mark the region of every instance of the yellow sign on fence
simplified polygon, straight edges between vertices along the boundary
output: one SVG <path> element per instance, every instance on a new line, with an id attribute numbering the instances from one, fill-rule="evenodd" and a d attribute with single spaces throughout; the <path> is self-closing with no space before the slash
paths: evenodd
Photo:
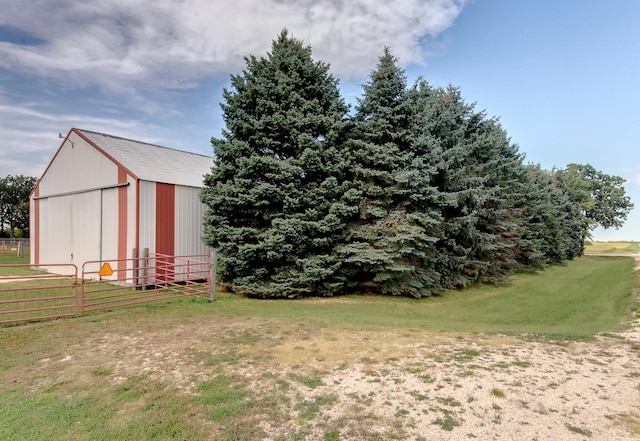
<path id="1" fill-rule="evenodd" d="M 111 276 L 113 273 L 113 271 L 111 267 L 108 262 L 105 262 L 100 269 L 98 274 L 101 276 Z"/>

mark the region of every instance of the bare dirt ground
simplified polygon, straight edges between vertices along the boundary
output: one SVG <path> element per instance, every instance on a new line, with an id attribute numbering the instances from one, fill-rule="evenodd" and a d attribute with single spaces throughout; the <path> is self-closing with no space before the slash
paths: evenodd
<path id="1" fill-rule="evenodd" d="M 272 402 L 269 414 L 256 416 L 255 424 L 263 430 L 265 440 L 515 440 L 570 440 L 590 437 L 597 440 L 640 440 L 640 320 L 636 320 L 632 329 L 625 333 L 598 337 L 595 342 L 563 342 L 482 335 L 453 335 L 383 332 L 374 333 L 321 330 L 310 335 L 299 329 L 292 329 L 288 339 L 278 332 L 269 339 L 251 340 L 269 331 L 271 324 L 230 322 L 195 328 L 191 326 L 175 327 L 159 333 L 107 334 L 83 343 L 87 348 L 83 362 L 67 355 L 57 360 L 40 360 L 43 365 L 54 363 L 75 368 L 61 370 L 57 382 L 71 377 L 77 382 L 94 367 L 110 368 L 109 382 L 118 383 L 133 375 L 148 375 L 176 387 L 184 394 L 194 394 L 196 384 L 209 378 L 222 367 L 243 379 L 252 393 L 252 400 Z M 231 353 L 228 345 L 235 340 Z"/>

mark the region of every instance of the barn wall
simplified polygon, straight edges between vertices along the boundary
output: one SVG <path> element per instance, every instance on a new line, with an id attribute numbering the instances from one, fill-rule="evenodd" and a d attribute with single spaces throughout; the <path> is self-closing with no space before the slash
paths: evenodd
<path id="1" fill-rule="evenodd" d="M 151 251 L 155 251 L 155 241 L 156 233 L 155 229 L 156 205 L 156 189 L 155 182 L 143 181 L 139 181 L 139 188 L 139 238 L 140 256 L 143 249 L 147 248 Z"/>
<path id="2" fill-rule="evenodd" d="M 37 184 L 29 200 L 30 208 L 29 228 L 30 232 L 30 264 L 39 264 L 39 249 L 40 227 L 40 205 L 39 200 L 35 199 L 39 194 L 39 189 Z"/>
<path id="3" fill-rule="evenodd" d="M 155 251 L 162 254 L 171 255 L 175 255 L 175 185 L 170 184 L 156 183 L 156 247 Z"/>
<path id="4" fill-rule="evenodd" d="M 101 254 L 99 260 L 114 260 L 118 258 L 118 241 L 113 239 L 118 235 L 118 194 L 119 188 L 110 188 L 102 191 L 102 202 L 103 206 L 102 215 Z"/>
<path id="5" fill-rule="evenodd" d="M 200 192 L 199 188 L 140 181 L 140 221 L 139 232 L 141 249 L 146 248 L 153 252 L 179 255 L 208 254 L 210 250 L 202 243 L 202 223 L 205 207 L 200 201 L 199 196 Z"/>
<path id="6" fill-rule="evenodd" d="M 88 261 L 100 259 L 101 233 L 102 223 L 101 219 L 102 205 L 101 189 L 89 192 L 81 193 L 69 197 L 71 210 L 71 230 L 69 234 L 71 238 L 71 262 L 78 266 L 80 271 L 84 263 Z M 96 263 L 93 268 L 100 267 Z"/>
<path id="7" fill-rule="evenodd" d="M 205 206 L 200 200 L 200 188 L 177 186 L 175 188 L 176 195 L 175 200 L 175 255 L 209 254 L 209 249 L 203 242 L 203 218 L 205 210 Z"/>
<path id="8" fill-rule="evenodd" d="M 72 131 L 69 137 L 69 141 L 64 142 L 46 171 L 39 183 L 39 192 L 41 196 L 71 192 L 86 189 L 91 189 L 111 186 L 118 183 L 118 169 L 117 165 Z"/>
<path id="9" fill-rule="evenodd" d="M 129 186 L 127 188 L 128 193 L 127 204 L 127 224 L 128 226 L 126 234 L 126 247 L 127 257 L 134 257 L 133 250 L 138 248 L 137 239 L 137 230 L 136 226 L 137 220 L 137 209 L 136 211 L 137 203 L 137 181 L 132 177 L 127 175 L 127 182 L 129 182 Z M 133 276 L 133 273 L 128 273 L 126 277 Z"/>
<path id="10" fill-rule="evenodd" d="M 35 264 L 74 263 L 81 272 L 84 262 L 125 259 L 130 257 L 135 246 L 135 179 L 95 148 L 72 132 L 58 151 L 39 182 L 32 196 L 31 205 L 34 209 L 30 222 L 33 229 L 32 253 L 31 262 Z M 85 266 L 86 271 L 98 270 L 100 263 Z M 123 271 L 117 275 L 122 279 L 131 275 Z"/>

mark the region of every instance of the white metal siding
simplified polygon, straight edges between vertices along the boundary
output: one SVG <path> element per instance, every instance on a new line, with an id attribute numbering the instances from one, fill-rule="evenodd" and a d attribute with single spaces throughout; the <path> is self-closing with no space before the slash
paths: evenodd
<path id="1" fill-rule="evenodd" d="M 175 255 L 209 254 L 209 248 L 202 242 L 203 232 L 203 218 L 205 207 L 200 201 L 199 194 L 201 193 L 199 188 L 180 186 L 175 186 Z"/>
<path id="2" fill-rule="evenodd" d="M 84 262 L 91 261 L 100 260 L 101 230 L 102 219 L 101 218 L 101 190 L 96 190 L 90 192 L 82 193 L 71 196 L 72 200 L 72 228 L 71 232 L 72 244 L 72 263 L 76 264 L 81 271 Z M 91 264 L 85 266 L 85 270 L 92 271 L 99 269 L 99 263 Z M 115 235 L 117 239 L 117 229 Z"/>
<path id="3" fill-rule="evenodd" d="M 130 185 L 127 188 L 127 248 L 126 252 L 128 257 L 133 257 L 133 249 L 137 247 L 136 240 L 136 222 L 137 218 L 136 211 L 136 180 L 128 175 L 127 179 Z M 127 278 L 133 277 L 133 273 L 127 272 Z"/>
<path id="4" fill-rule="evenodd" d="M 117 184 L 118 174 L 117 165 L 73 132 L 69 136 L 69 141 L 64 142 L 47 171 L 42 178 L 39 185 L 39 195 L 43 197 L 62 193 L 75 192 L 80 190 L 106 187 Z"/>
<path id="5" fill-rule="evenodd" d="M 40 264 L 59 264 L 74 263 L 72 256 L 73 250 L 72 233 L 73 229 L 72 200 L 72 196 L 62 196 L 54 198 L 40 200 L 40 212 L 41 216 L 40 221 L 41 236 L 40 243 Z"/>
<path id="6" fill-rule="evenodd" d="M 36 202 L 32 197 L 29 202 L 30 214 L 29 223 L 30 239 L 29 243 L 30 247 L 30 263 L 35 264 L 36 245 L 35 241 L 35 237 L 40 235 L 40 231 L 36 231 L 35 212 L 35 206 Z"/>
<path id="7" fill-rule="evenodd" d="M 99 259 L 104 261 L 109 260 L 114 260 L 118 259 L 118 188 L 102 189 L 102 210 L 101 239 L 102 247 Z"/>
<path id="8" fill-rule="evenodd" d="M 155 251 L 155 223 L 156 199 L 155 182 L 144 181 L 140 181 L 140 190 L 139 195 L 140 199 L 139 204 L 140 209 L 139 244 L 140 248 L 139 255 L 142 255 L 142 250 L 147 247 L 151 251 Z"/>

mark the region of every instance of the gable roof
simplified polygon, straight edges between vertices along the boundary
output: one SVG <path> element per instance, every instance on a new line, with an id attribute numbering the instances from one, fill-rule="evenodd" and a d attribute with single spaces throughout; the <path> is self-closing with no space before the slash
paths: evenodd
<path id="1" fill-rule="evenodd" d="M 187 186 L 199 188 L 203 186 L 203 176 L 211 171 L 213 164 L 213 158 L 209 156 L 183 151 L 101 133 L 73 128 L 71 130 L 125 168 L 137 178 L 142 180 Z"/>

